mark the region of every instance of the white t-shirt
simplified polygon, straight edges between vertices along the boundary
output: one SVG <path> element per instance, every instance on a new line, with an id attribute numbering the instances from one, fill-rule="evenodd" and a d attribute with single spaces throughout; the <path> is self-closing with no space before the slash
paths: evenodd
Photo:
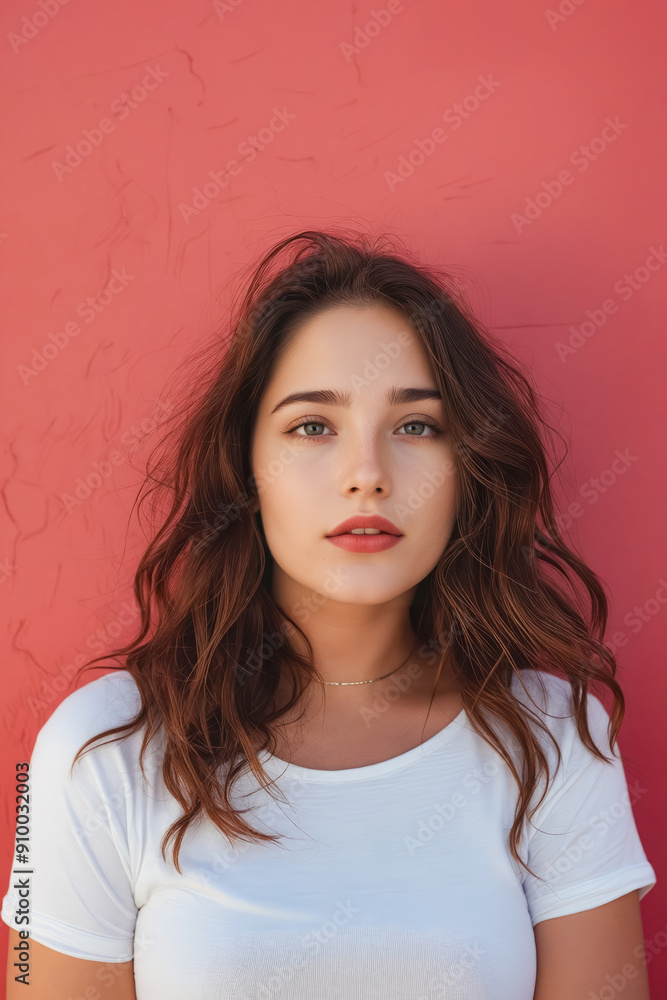
<path id="1" fill-rule="evenodd" d="M 76 749 L 89 737 L 132 718 L 140 704 L 138 689 L 127 670 L 105 674 L 66 697 L 40 731 L 30 760 L 30 864 L 14 863 L 0 914 L 7 925 L 29 930 L 33 940 L 73 957 L 113 963 L 133 959 L 137 1000 L 392 1000 L 533 1000 L 536 964 L 533 926 L 541 920 L 593 908 L 638 888 L 641 899 L 657 882 L 637 833 L 631 804 L 642 791 L 640 784 L 630 798 L 621 760 L 607 765 L 590 754 L 577 735 L 566 680 L 532 670 L 521 673 L 525 684 L 544 717 L 561 748 L 564 759 L 548 795 L 522 836 L 522 856 L 547 885 L 528 875 L 512 858 L 507 845 L 518 789 L 504 760 L 472 729 L 464 712 L 422 745 L 380 763 L 334 771 L 303 768 L 260 754 L 270 775 L 278 777 L 287 802 L 276 804 L 249 771 L 231 793 L 254 828 L 282 835 L 279 843 L 231 843 L 205 818 L 185 835 L 180 856 L 181 875 L 160 854 L 161 838 L 181 809 L 161 783 L 159 741 L 151 743 L 145 761 L 151 789 L 144 787 L 137 759 L 142 733 L 88 751 L 68 775 Z M 588 709 L 592 738 L 608 757 L 607 713 L 599 700 L 589 695 Z M 20 884 L 28 889 L 29 924 L 16 924 Z M 536 727 L 554 773 L 556 757 L 552 742 Z M 530 707 L 530 700 L 515 676 L 512 690 Z"/>

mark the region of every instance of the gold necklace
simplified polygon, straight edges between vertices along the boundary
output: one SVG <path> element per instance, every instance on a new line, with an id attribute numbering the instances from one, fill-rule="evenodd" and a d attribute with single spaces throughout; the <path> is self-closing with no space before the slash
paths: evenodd
<path id="1" fill-rule="evenodd" d="M 387 674 L 383 675 L 380 677 L 367 680 L 348 682 L 329 682 L 325 681 L 324 683 L 328 685 L 343 686 L 351 685 L 368 684 L 392 675 L 402 668 L 409 659 L 416 647 L 415 645 L 411 650 L 405 660 L 396 668 Z"/>

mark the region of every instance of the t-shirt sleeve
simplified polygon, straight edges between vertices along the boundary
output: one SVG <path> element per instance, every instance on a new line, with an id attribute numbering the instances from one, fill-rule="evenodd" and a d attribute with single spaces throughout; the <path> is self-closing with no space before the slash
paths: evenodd
<path id="1" fill-rule="evenodd" d="M 522 881 L 533 926 L 543 919 L 566 915 L 596 907 L 637 889 L 641 900 L 656 883 L 656 873 L 646 857 L 636 826 L 631 804 L 646 792 L 640 781 L 635 783 L 630 794 L 617 740 L 611 763 L 605 763 L 591 753 L 581 740 L 574 716 L 567 720 L 570 749 L 545 798 L 527 826 L 527 849 L 522 854 L 523 859 L 544 882 L 523 872 Z M 598 698 L 589 693 L 587 701 L 589 728 L 594 742 L 608 760 L 612 757 L 607 730 L 609 715 Z"/>
<path id="2" fill-rule="evenodd" d="M 30 760 L 27 795 L 28 854 L 14 852 L 8 890 L 2 901 L 2 921 L 19 931 L 28 931 L 32 939 L 61 953 L 84 959 L 109 962 L 124 962 L 133 959 L 136 913 L 128 836 L 131 825 L 132 789 L 113 744 L 86 751 L 69 772 L 76 752 L 86 739 L 110 727 L 105 718 L 97 729 L 91 727 L 91 694 L 85 687 L 101 689 L 102 677 L 66 697 L 39 732 Z M 21 841 L 18 828 L 16 845 Z"/>

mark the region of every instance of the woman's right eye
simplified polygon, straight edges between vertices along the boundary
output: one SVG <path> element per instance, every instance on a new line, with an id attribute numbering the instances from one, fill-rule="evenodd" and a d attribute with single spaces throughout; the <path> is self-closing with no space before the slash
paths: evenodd
<path id="1" fill-rule="evenodd" d="M 326 424 L 321 421 L 305 421 L 297 425 L 285 433 L 292 434 L 302 427 L 321 427 L 326 428 Z M 296 437 L 315 439 L 325 436 L 321 433 L 317 434 L 295 434 Z"/>

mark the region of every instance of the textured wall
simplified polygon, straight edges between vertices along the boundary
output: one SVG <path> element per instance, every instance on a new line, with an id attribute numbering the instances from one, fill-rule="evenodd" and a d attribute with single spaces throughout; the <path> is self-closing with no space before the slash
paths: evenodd
<path id="1" fill-rule="evenodd" d="M 134 620 L 130 577 L 141 539 L 125 529 L 145 453 L 167 411 L 156 404 L 166 376 L 219 314 L 218 291 L 267 244 L 295 229 L 341 222 L 400 233 L 425 259 L 454 270 L 481 318 L 530 366 L 573 447 L 565 465 L 572 537 L 608 585 L 613 608 L 608 634 L 630 702 L 622 740 L 630 782 L 639 781 L 634 809 L 640 834 L 660 881 L 642 906 L 653 991 L 667 990 L 665 919 L 663 768 L 664 641 L 667 562 L 665 558 L 663 432 L 657 400 L 664 400 L 665 148 L 664 5 L 598 0 L 484 3 L 379 0 L 377 5 L 256 0 L 85 4 L 79 0 L 8 0 L 1 10 L 4 144 L 0 249 L 5 307 L 3 498 L 0 587 L 5 613 L 3 671 L 2 872 L 11 852 L 14 763 L 28 756 L 37 731 L 67 691 L 71 668 Z"/>

